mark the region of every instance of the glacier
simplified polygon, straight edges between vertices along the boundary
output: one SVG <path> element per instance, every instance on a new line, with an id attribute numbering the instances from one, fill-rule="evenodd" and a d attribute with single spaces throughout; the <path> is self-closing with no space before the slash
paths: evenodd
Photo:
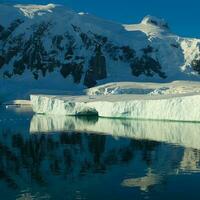
<path id="1" fill-rule="evenodd" d="M 147 82 L 141 83 L 143 82 L 113 82 L 101 85 L 87 89 L 84 92 L 85 94 L 90 96 L 103 95 L 110 95 L 131 94 L 137 94 L 158 95 L 164 95 L 179 94 L 196 93 L 200 93 L 200 82 L 188 81 L 175 81 L 168 83 L 163 83 Z"/>
<path id="2" fill-rule="evenodd" d="M 127 82 L 120 82 L 110 83 L 98 86 L 85 90 L 79 95 L 46 95 L 32 94 L 30 97 L 33 111 L 40 114 L 63 115 L 79 116 L 84 115 L 95 115 L 100 117 L 115 118 L 125 118 L 149 120 L 161 120 L 184 121 L 189 121 L 200 122 L 200 107 L 198 106 L 200 98 L 200 82 L 180 81 L 175 81 L 170 83 L 149 83 Z"/>
<path id="3" fill-rule="evenodd" d="M 125 118 L 153 120 L 162 120 L 185 121 L 200 121 L 200 109 L 199 104 L 200 98 L 200 94 L 194 94 L 187 94 L 165 95 L 156 95 L 152 96 L 144 95 L 136 95 L 132 94 L 101 96 L 88 96 L 84 95 L 80 96 L 64 96 L 42 95 L 31 95 L 31 101 L 34 112 L 41 114 L 68 115 L 80 116 L 81 115 L 98 115 L 99 117 L 120 118 Z"/>

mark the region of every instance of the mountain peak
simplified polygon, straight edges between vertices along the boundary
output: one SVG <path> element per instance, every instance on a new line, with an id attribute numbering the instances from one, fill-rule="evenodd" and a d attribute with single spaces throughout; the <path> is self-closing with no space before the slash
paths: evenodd
<path id="1" fill-rule="evenodd" d="M 14 6 L 14 7 L 19 9 L 26 17 L 33 18 L 37 13 L 37 15 L 41 15 L 47 13 L 51 13 L 53 9 L 57 7 L 58 6 L 60 6 L 55 4 L 39 5 L 30 4 L 24 5 L 22 4 L 18 4 Z"/>
<path id="2" fill-rule="evenodd" d="M 169 25 L 168 24 L 164 19 L 149 15 L 148 15 L 144 17 L 141 23 L 144 24 L 148 24 L 159 27 L 165 29 L 169 29 Z"/>

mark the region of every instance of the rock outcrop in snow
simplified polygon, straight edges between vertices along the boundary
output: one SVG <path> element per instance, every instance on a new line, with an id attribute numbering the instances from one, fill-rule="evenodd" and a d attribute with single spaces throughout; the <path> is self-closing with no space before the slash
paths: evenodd
<path id="1" fill-rule="evenodd" d="M 156 17 L 148 15 L 149 16 L 144 17 L 144 18 L 141 23 L 145 25 L 149 25 L 149 24 L 154 26 L 158 26 L 160 28 L 169 29 L 169 25 L 168 24 L 164 19 L 160 19 Z"/>

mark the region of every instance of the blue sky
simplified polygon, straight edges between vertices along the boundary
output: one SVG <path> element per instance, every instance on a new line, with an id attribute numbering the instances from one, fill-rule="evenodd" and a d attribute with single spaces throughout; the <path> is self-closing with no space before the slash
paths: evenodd
<path id="1" fill-rule="evenodd" d="M 136 23 L 140 21 L 144 16 L 148 14 L 164 18 L 168 22 L 170 26 L 172 31 L 182 36 L 196 37 L 200 38 L 200 0 L 62 0 L 25 0 L 0 0 L 1 3 L 37 3 L 44 4 L 52 2 L 53 3 L 64 4 L 73 9 L 79 11 L 89 12 L 90 13 L 106 19 L 112 20 L 124 23 Z"/>

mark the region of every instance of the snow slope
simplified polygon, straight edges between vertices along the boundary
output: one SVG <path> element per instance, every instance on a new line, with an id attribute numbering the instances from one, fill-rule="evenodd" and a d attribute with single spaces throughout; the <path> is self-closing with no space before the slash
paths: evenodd
<path id="1" fill-rule="evenodd" d="M 55 90 L 79 91 L 87 87 L 115 81 L 132 81 L 167 82 L 175 80 L 199 80 L 200 68 L 200 40 L 191 38 L 182 38 L 172 33 L 168 24 L 164 20 L 151 16 L 147 16 L 138 24 L 132 24 L 126 25 L 102 19 L 86 13 L 77 13 L 63 6 L 51 4 L 45 5 L 10 5 L 0 4 L 0 101 L 25 98 L 32 90 L 36 91 Z"/>
<path id="2" fill-rule="evenodd" d="M 85 90 L 85 94 L 93 96 L 100 95 L 109 95 L 130 94 L 137 94 L 158 95 L 164 95 L 183 94 L 196 93 L 200 93 L 200 82 L 184 81 L 173 81 L 175 82 L 165 83 L 152 83 L 144 82 L 146 83 L 136 82 L 117 82 L 109 83 L 98 86 Z"/>

